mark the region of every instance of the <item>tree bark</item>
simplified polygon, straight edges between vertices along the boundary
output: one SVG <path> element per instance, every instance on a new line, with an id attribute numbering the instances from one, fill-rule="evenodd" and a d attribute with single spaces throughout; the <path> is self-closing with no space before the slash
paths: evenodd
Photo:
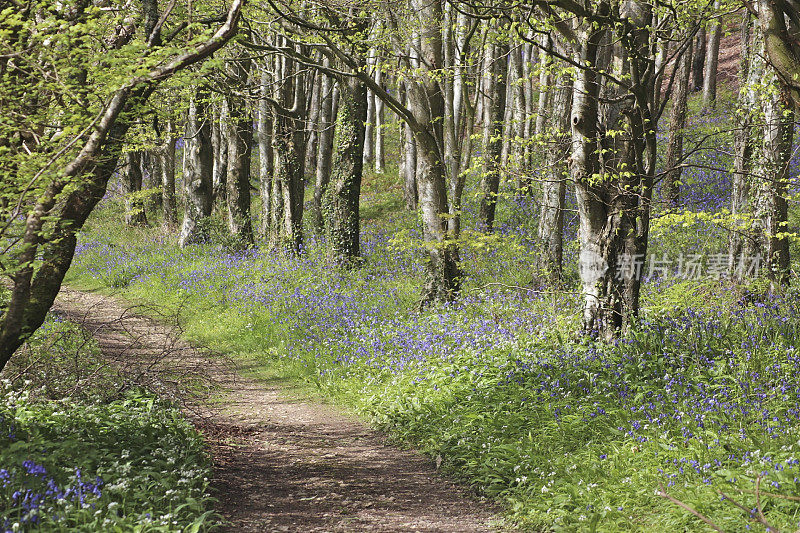
<path id="1" fill-rule="evenodd" d="M 483 125 L 483 173 L 481 181 L 481 188 L 482 198 L 480 206 L 479 220 L 484 231 L 492 231 L 496 211 L 501 173 L 501 154 L 503 142 L 503 126 L 506 107 L 506 77 L 507 63 L 505 59 L 508 50 L 505 45 L 488 42 L 486 52 L 486 60 L 484 80 L 484 91 L 485 95 Z"/>
<path id="2" fill-rule="evenodd" d="M 522 53 L 522 45 L 517 45 L 510 55 L 511 60 L 510 64 L 511 70 L 514 74 L 514 84 L 512 90 L 513 127 L 510 136 L 511 147 L 512 171 L 517 175 L 516 182 L 517 196 L 530 191 L 529 169 L 526 165 L 524 160 L 525 130 L 527 120 L 525 94 L 525 82 Z"/>
<path id="3" fill-rule="evenodd" d="M 786 235 L 788 214 L 787 197 L 794 114 L 789 104 L 791 99 L 786 85 L 781 82 L 774 68 L 764 63 L 765 49 L 763 26 L 746 16 L 743 32 L 743 56 L 741 69 L 746 81 L 745 88 L 740 94 L 740 130 L 736 138 L 735 168 L 732 210 L 738 221 L 730 240 L 729 266 L 735 279 L 757 274 L 749 269 L 754 261 L 763 265 L 774 290 L 789 281 L 789 247 Z M 760 132 L 755 126 L 763 122 L 763 128 Z"/>
<path id="4" fill-rule="evenodd" d="M 403 190 L 405 205 L 408 210 L 416 210 L 418 205 L 417 172 L 417 146 L 413 131 L 409 125 L 405 123 L 401 123 L 402 152 L 400 170 L 401 168 L 401 178 L 403 182 Z M 410 90 L 406 88 L 406 103 L 408 104 Z"/>
<path id="5" fill-rule="evenodd" d="M 448 212 L 446 177 L 443 154 L 440 149 L 443 144 L 442 126 L 444 118 L 444 101 L 436 70 L 442 65 L 442 36 L 439 30 L 443 12 L 441 0 L 412 0 L 412 8 L 416 14 L 420 37 L 420 74 L 410 84 L 409 108 L 414 119 L 414 135 L 417 143 L 417 181 L 423 225 L 423 235 L 428 251 L 427 276 L 420 305 L 452 300 L 459 291 L 461 280 L 457 246 L 449 237 L 446 219 Z"/>
<path id="6" fill-rule="evenodd" d="M 692 68 L 693 74 L 693 91 L 698 91 L 702 89 L 703 85 L 704 69 L 707 50 L 707 32 L 705 26 L 702 26 L 697 33 L 694 49 L 693 64 Z"/>
<path id="7" fill-rule="evenodd" d="M 212 190 L 212 206 L 216 205 L 220 208 L 226 205 L 228 157 L 228 149 L 229 145 L 228 132 L 229 113 L 228 112 L 228 99 L 223 99 L 219 106 L 219 111 L 214 117 L 212 113 L 209 114 L 209 120 L 212 120 L 212 145 L 213 149 Z"/>
<path id="8" fill-rule="evenodd" d="M 722 28 L 719 19 L 712 23 L 709 34 L 704 70 L 703 87 L 703 109 L 714 109 L 716 106 L 717 76 L 719 52 Z M 719 0 L 715 0 L 714 5 L 715 14 L 719 9 Z"/>
<path id="9" fill-rule="evenodd" d="M 365 127 L 365 137 L 363 155 L 363 163 L 366 168 L 374 162 L 374 156 L 375 120 L 376 110 L 375 101 L 376 99 L 372 91 L 368 91 L 367 102 L 367 111 Z M 370 49 L 367 59 L 367 69 L 374 68 L 376 58 L 374 49 Z M 340 93 L 340 99 L 343 97 Z"/>
<path id="10" fill-rule="evenodd" d="M 250 188 L 251 166 L 251 151 L 253 135 L 253 122 L 251 113 L 244 108 L 244 102 L 231 102 L 229 110 L 230 116 L 228 126 L 228 164 L 226 181 L 227 189 L 227 223 L 232 236 L 243 246 L 250 246 L 254 244 L 254 238 L 251 214 L 251 199 Z"/>
<path id="11" fill-rule="evenodd" d="M 688 91 L 689 87 L 689 79 L 691 75 L 692 47 L 690 42 L 689 47 L 677 60 L 673 95 L 670 116 L 669 137 L 666 155 L 663 193 L 664 202 L 671 208 L 675 208 L 679 205 L 680 193 L 680 181 L 682 172 L 683 148 L 684 131 L 686 124 Z"/>
<path id="12" fill-rule="evenodd" d="M 184 159 L 183 177 L 186 199 L 183 224 L 179 240 L 180 247 L 205 242 L 208 236 L 208 228 L 205 221 L 211 214 L 213 203 L 212 177 L 213 167 L 213 152 L 211 144 L 211 128 L 208 110 L 208 92 L 201 87 L 190 100 L 185 132 Z"/>
<path id="13" fill-rule="evenodd" d="M 750 188 L 754 148 L 753 127 L 755 108 L 759 105 L 756 93 L 756 83 L 763 77 L 763 63 L 760 58 L 752 56 L 758 48 L 758 30 L 753 28 L 754 22 L 750 13 L 745 11 L 741 28 L 741 46 L 739 72 L 739 78 L 744 85 L 739 92 L 737 110 L 735 114 L 736 128 L 734 135 L 734 165 L 731 209 L 734 220 L 734 227 L 729 239 L 729 272 L 734 279 L 742 280 L 742 273 L 737 270 L 746 246 L 752 248 L 747 242 L 748 238 L 744 221 L 740 219 L 751 211 L 750 198 Z M 753 41 L 754 36 L 756 40 L 755 47 Z"/>
<path id="14" fill-rule="evenodd" d="M 324 227 L 324 221 L 322 209 L 322 200 L 330 179 L 332 169 L 331 165 L 332 159 L 336 117 L 334 113 L 334 107 L 338 108 L 339 91 L 333 78 L 326 75 L 322 75 L 321 95 L 319 125 L 320 129 L 318 144 L 313 207 L 313 224 L 316 232 L 321 232 Z M 330 62 L 326 57 L 322 62 L 326 67 L 330 67 Z M 337 103 L 333 104 L 335 99 Z"/>
<path id="15" fill-rule="evenodd" d="M 575 182 L 579 215 L 580 271 L 584 297 L 583 327 L 586 332 L 609 340 L 619 335 L 637 314 L 641 281 L 640 271 L 626 272 L 626 261 L 643 261 L 647 251 L 653 179 L 656 159 L 656 138 L 652 114 L 656 79 L 650 67 L 652 59 L 648 54 L 653 13 L 646 4 L 635 2 L 626 6 L 630 20 L 634 22 L 633 30 L 623 37 L 617 32 L 604 39 L 603 30 L 587 26 L 581 30 L 578 63 L 592 67 L 578 69 L 574 90 L 572 115 L 573 141 L 570 171 Z M 604 102 L 602 110 L 598 109 L 598 99 L 601 95 L 598 73 L 607 69 L 608 54 L 599 61 L 598 48 L 602 42 L 615 45 L 613 74 L 618 78 L 624 74 L 638 80 L 638 87 L 625 87 L 609 81 L 602 95 Z M 598 127 L 599 116 L 603 124 L 602 131 Z M 603 132 L 616 132 L 609 136 Z"/>
<path id="16" fill-rule="evenodd" d="M 551 118 L 549 126 L 551 137 L 547 151 L 542 187 L 542 199 L 538 229 L 538 237 L 544 248 L 538 268 L 548 282 L 556 284 L 560 282 L 562 273 L 564 215 L 566 188 L 566 180 L 569 169 L 567 164 L 570 145 L 570 122 L 573 93 L 572 88 L 572 78 L 568 75 L 561 75 L 553 89 Z"/>
<path id="17" fill-rule="evenodd" d="M 287 245 L 290 254 L 299 255 L 303 250 L 303 218 L 305 133 L 303 125 L 305 117 L 303 86 L 303 75 L 298 65 L 290 59 L 283 57 L 282 77 L 276 87 L 278 100 L 274 106 L 274 126 L 273 139 L 275 158 L 275 180 L 280 189 L 282 209 L 282 219 L 274 232 L 273 245 Z"/>
<path id="18" fill-rule="evenodd" d="M 261 197 L 261 224 L 260 232 L 262 237 L 268 239 L 272 224 L 272 216 L 273 200 L 272 196 L 274 165 L 274 155 L 272 143 L 272 114 L 267 100 L 270 78 L 266 68 L 261 74 L 261 97 L 258 102 L 258 140 L 259 162 L 259 189 Z"/>
<path id="19" fill-rule="evenodd" d="M 321 93 L 323 73 L 319 72 L 312 73 L 311 85 L 312 89 L 310 99 L 310 105 L 308 109 L 306 124 L 307 133 L 305 147 L 304 171 L 307 176 L 315 176 L 320 129 L 320 108 L 322 97 Z"/>
<path id="20" fill-rule="evenodd" d="M 788 206 L 787 197 L 789 181 L 789 165 L 792 148 L 794 112 L 788 104 L 790 98 L 787 92 L 779 84 L 773 68 L 769 67 L 768 80 L 772 89 L 763 98 L 763 110 L 765 123 L 762 162 L 761 167 L 763 175 L 759 176 L 760 180 L 754 217 L 761 228 L 766 274 L 772 283 L 773 290 L 789 283 L 789 244 L 787 235 L 788 229 Z"/>
<path id="21" fill-rule="evenodd" d="M 251 213 L 251 198 L 250 187 L 253 134 L 253 117 L 244 99 L 238 96 L 228 96 L 224 99 L 227 104 L 228 119 L 225 123 L 228 146 L 227 151 L 226 197 L 228 229 L 239 245 L 247 247 L 255 243 Z M 249 52 L 242 50 L 234 60 L 228 63 L 228 75 L 234 85 L 234 90 L 247 91 L 252 62 L 247 56 Z"/>
<path id="22" fill-rule="evenodd" d="M 537 135 L 543 134 L 549 111 L 548 106 L 550 93 L 549 88 L 551 76 L 550 67 L 552 60 L 552 55 L 544 51 L 554 45 L 551 38 L 548 34 L 542 36 L 544 50 L 540 54 L 539 64 L 540 68 L 538 84 L 538 102 L 534 133 Z"/>
<path id="23" fill-rule="evenodd" d="M 583 314 L 583 329 L 590 332 L 600 329 L 602 318 L 602 304 L 605 297 L 603 291 L 609 268 L 602 245 L 603 230 L 606 222 L 605 203 L 593 190 L 591 177 L 599 174 L 600 168 L 598 139 L 598 101 L 600 92 L 596 73 L 590 67 L 576 70 L 571 121 L 573 150 L 570 158 L 571 174 L 575 184 L 579 215 L 579 233 L 580 249 L 579 266 L 584 299 Z M 589 32 L 584 30 L 581 36 L 584 42 L 580 47 L 579 59 L 582 65 L 594 65 L 597 61 L 599 44 L 602 38 L 602 31 Z"/>
<path id="24" fill-rule="evenodd" d="M 534 87 L 533 74 L 535 61 L 533 57 L 533 51 L 539 49 L 530 43 L 527 43 L 525 47 L 525 55 L 523 62 L 523 74 L 525 81 L 523 85 L 525 105 L 525 117 L 524 132 L 522 137 L 525 141 L 523 147 L 523 163 L 525 169 L 533 169 L 533 156 L 534 151 L 532 147 L 531 139 L 535 131 L 535 125 L 536 109 L 534 105 Z M 532 182 L 526 179 L 528 188 L 526 191 L 528 195 L 532 195 L 533 191 L 531 187 Z"/>
<path id="25" fill-rule="evenodd" d="M 176 152 L 175 147 L 176 140 L 173 122 L 169 121 L 166 126 L 165 139 L 159 150 L 160 168 L 161 176 L 160 176 L 162 191 L 162 202 L 164 214 L 164 221 L 168 228 L 174 228 L 178 224 L 177 211 L 177 204 L 175 178 Z"/>
<path id="26" fill-rule="evenodd" d="M 339 80 L 340 92 L 340 101 L 337 120 L 337 144 L 332 180 L 326 191 L 323 201 L 327 222 L 326 227 L 334 260 L 339 266 L 348 267 L 357 266 L 360 262 L 360 242 L 359 204 L 364 158 L 363 154 L 367 115 L 368 96 L 366 86 L 355 77 L 346 77 Z"/>
<path id="27" fill-rule="evenodd" d="M 374 97 L 374 104 L 375 108 L 374 117 L 375 126 L 374 131 L 374 166 L 375 172 L 379 174 L 384 172 L 385 166 L 384 132 L 385 104 L 380 98 Z M 375 81 L 378 85 L 382 86 L 383 73 L 380 64 L 376 61 L 375 74 Z"/>
<path id="28" fill-rule="evenodd" d="M 126 153 L 125 190 L 125 222 L 127 226 L 147 226 L 146 207 L 144 199 L 141 193 L 143 181 L 143 175 L 141 166 L 142 160 L 142 153 L 137 151 L 131 151 Z"/>

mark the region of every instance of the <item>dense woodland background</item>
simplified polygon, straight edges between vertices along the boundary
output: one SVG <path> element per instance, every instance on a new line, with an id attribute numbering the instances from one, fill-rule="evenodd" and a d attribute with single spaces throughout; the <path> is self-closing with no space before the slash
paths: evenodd
<path id="1" fill-rule="evenodd" d="M 119 290 L 128 299 L 157 303 L 179 314 L 189 339 L 222 352 L 249 357 L 286 375 L 313 384 L 400 439 L 434 455 L 447 471 L 505 503 L 511 522 L 534 529 L 674 530 L 699 527 L 797 529 L 800 395 L 795 368 L 798 356 L 796 107 L 800 93 L 800 14 L 793 2 L 618 1 L 495 3 L 412 0 L 408 2 L 131 2 L 72 0 L 60 3 L 15 0 L 0 12 L 0 273 L 0 366 L 8 383 L 8 405 L 19 406 L 18 392 L 46 384 L 47 332 L 55 327 L 48 312 L 65 278 L 73 286 Z M 16 506 L 16 520 L 30 520 L 30 508 Z M 198 505 L 199 528 L 212 518 Z M 44 397 L 76 396 L 51 389 Z"/>

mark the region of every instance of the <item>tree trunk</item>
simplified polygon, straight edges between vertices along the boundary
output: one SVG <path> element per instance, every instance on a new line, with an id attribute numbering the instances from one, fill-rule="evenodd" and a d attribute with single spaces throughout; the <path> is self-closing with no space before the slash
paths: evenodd
<path id="1" fill-rule="evenodd" d="M 773 67 L 765 64 L 764 34 L 761 25 L 746 16 L 743 32 L 743 56 L 741 69 L 746 81 L 744 90 L 740 94 L 740 111 L 737 115 L 740 128 L 736 138 L 735 168 L 732 210 L 738 222 L 730 241 L 729 266 L 734 277 L 740 279 L 756 275 L 755 267 L 762 265 L 775 290 L 789 280 L 789 247 L 786 235 L 788 214 L 787 195 L 794 115 L 786 88 L 779 80 Z M 763 129 L 759 132 L 755 125 L 763 122 Z"/>
<path id="2" fill-rule="evenodd" d="M 403 182 L 403 190 L 405 203 L 407 210 L 416 210 L 418 205 L 417 172 L 417 146 L 413 131 L 408 124 L 402 122 L 401 127 L 402 147 L 401 166 L 401 178 Z M 407 87 L 406 93 L 406 101 L 408 105 L 410 91 Z M 406 82 L 406 88 L 409 82 Z"/>
<path id="3" fill-rule="evenodd" d="M 169 121 L 166 127 L 166 138 L 159 151 L 160 164 L 162 195 L 162 202 L 164 214 L 164 222 L 170 228 L 176 227 L 178 222 L 177 213 L 177 203 L 175 183 L 175 171 L 176 157 L 174 127 L 173 123 Z"/>
<path id="4" fill-rule="evenodd" d="M 323 231 L 324 223 L 322 209 L 322 200 L 330 179 L 332 169 L 331 165 L 332 159 L 335 128 L 335 121 L 334 108 L 339 106 L 333 102 L 335 98 L 338 103 L 339 91 L 334 80 L 323 73 L 322 77 L 320 111 L 319 123 L 320 131 L 318 142 L 313 208 L 313 224 L 316 232 Z M 322 63 L 327 67 L 331 66 L 329 61 L 326 57 Z"/>
<path id="5" fill-rule="evenodd" d="M 251 166 L 251 153 L 253 134 L 253 122 L 251 113 L 244 108 L 244 102 L 231 102 L 229 109 L 228 140 L 227 197 L 227 217 L 228 227 L 232 235 L 244 246 L 251 246 L 254 242 L 254 238 L 251 214 L 251 199 L 250 188 Z"/>
<path id="6" fill-rule="evenodd" d="M 375 113 L 374 117 L 375 121 L 374 135 L 375 139 L 374 143 L 374 166 L 375 172 L 379 174 L 384 172 L 385 164 L 384 135 L 384 126 L 385 104 L 380 98 L 374 97 Z M 382 85 L 382 80 L 383 74 L 379 64 L 377 64 L 375 72 L 375 80 L 378 85 Z"/>
<path id="7" fill-rule="evenodd" d="M 779 89 L 779 83 L 773 68 L 768 67 L 768 79 L 773 90 L 764 96 L 762 105 L 765 121 L 763 151 L 760 181 L 754 219 L 761 225 L 763 236 L 764 264 L 768 278 L 772 281 L 773 289 L 789 283 L 789 244 L 787 235 L 788 229 L 788 207 L 787 196 L 790 177 L 789 166 L 792 148 L 794 113 L 793 108 L 788 105 L 790 98 L 788 93 Z"/>
<path id="8" fill-rule="evenodd" d="M 511 61 L 510 65 L 515 77 L 512 91 L 513 126 L 511 136 L 511 143 L 512 171 L 516 173 L 517 195 L 524 194 L 530 190 L 530 180 L 524 158 L 525 132 L 525 126 L 527 121 L 526 110 L 524 69 L 523 71 L 522 45 L 517 45 L 515 49 L 510 55 Z"/>
<path id="9" fill-rule="evenodd" d="M 657 49 L 656 58 L 654 66 L 655 73 L 659 73 L 655 83 L 655 89 L 654 109 L 659 109 L 661 104 L 662 90 L 664 74 L 664 67 L 670 52 L 670 40 L 667 38 L 659 37 L 656 45 Z"/>
<path id="10" fill-rule="evenodd" d="M 204 220 L 211 215 L 213 198 L 212 193 L 213 151 L 211 143 L 211 128 L 207 104 L 208 92 L 200 88 L 190 101 L 185 133 L 183 178 L 186 198 L 184 217 L 179 243 L 181 247 L 204 242 L 208 235 L 208 228 Z"/>
<path id="11" fill-rule="evenodd" d="M 533 67 L 535 63 L 534 59 L 532 55 L 534 50 L 538 50 L 538 48 L 528 42 L 525 47 L 525 56 L 523 59 L 523 75 L 525 80 L 523 85 L 525 106 L 525 115 L 524 132 L 522 138 L 525 139 L 523 150 L 523 164 L 524 168 L 529 170 L 533 168 L 533 160 L 532 155 L 534 152 L 530 141 L 535 131 L 535 115 L 534 96 Z M 526 192 L 529 196 L 533 193 L 530 180 L 526 180 L 528 188 Z"/>
<path id="12" fill-rule="evenodd" d="M 143 179 L 141 189 L 156 189 L 161 187 L 161 160 L 158 152 L 158 148 L 152 149 L 141 151 L 141 161 L 140 166 Z M 157 210 L 162 208 L 162 195 L 148 194 L 145 201 L 146 207 L 151 206 Z"/>
<path id="13" fill-rule="evenodd" d="M 137 151 L 131 151 L 126 154 L 125 189 L 125 221 L 127 226 L 147 226 L 146 207 L 144 199 L 141 192 L 142 190 L 143 177 L 141 165 L 142 159 L 142 153 Z"/>
<path id="14" fill-rule="evenodd" d="M 505 86 L 504 109 L 502 137 L 501 156 L 500 160 L 502 169 L 508 169 L 511 156 L 511 147 L 515 128 L 516 114 L 514 104 L 514 86 L 516 71 L 515 71 L 509 45 L 503 45 L 505 55 L 500 59 L 503 63 L 501 69 L 501 75 L 506 82 Z"/>
<path id="15" fill-rule="evenodd" d="M 481 182 L 481 188 L 482 198 L 480 206 L 479 220 L 484 231 L 491 231 L 494 223 L 501 171 L 501 154 L 503 142 L 503 127 L 505 111 L 507 62 L 505 60 L 507 49 L 504 45 L 487 43 L 484 83 L 484 91 L 485 95 L 483 125 L 483 174 Z"/>
<path id="16" fill-rule="evenodd" d="M 736 126 L 734 134 L 734 165 L 731 209 L 734 220 L 734 229 L 731 233 L 729 243 L 729 272 L 734 279 L 742 280 L 742 274 L 738 269 L 746 247 L 753 248 L 747 244 L 747 224 L 741 218 L 751 212 L 750 197 L 750 186 L 754 149 L 753 126 L 755 110 L 758 104 L 756 85 L 763 75 L 763 63 L 760 57 L 753 56 L 758 44 L 758 39 L 754 48 L 753 37 L 758 38 L 757 29 L 753 32 L 753 21 L 750 13 L 745 11 L 741 28 L 741 44 L 739 78 L 744 85 L 739 91 L 737 110 L 735 114 Z"/>
<path id="17" fill-rule="evenodd" d="M 303 208 L 303 190 L 302 139 L 303 131 L 297 128 L 293 117 L 279 113 L 275 118 L 274 149 L 276 156 L 276 176 L 281 187 L 283 215 L 282 241 L 289 246 L 290 254 L 301 254 L 303 243 L 303 230 L 302 226 Z"/>
<path id="18" fill-rule="evenodd" d="M 275 120 L 274 150 L 276 155 L 276 176 L 280 181 L 283 209 L 283 227 L 282 231 L 284 243 L 288 245 L 291 253 L 298 254 L 303 250 L 303 141 L 300 137 L 304 134 L 296 126 L 294 118 L 279 113 Z"/>
<path id="19" fill-rule="evenodd" d="M 472 134 L 475 116 L 475 110 L 469 94 L 467 78 L 470 69 L 469 61 L 470 57 L 471 39 L 474 34 L 471 24 L 478 24 L 469 21 L 464 14 L 457 11 L 454 6 L 448 3 L 445 38 L 444 46 L 446 67 L 452 72 L 452 81 L 446 76 L 444 80 L 446 109 L 444 126 L 444 139 L 445 159 L 448 175 L 449 210 L 448 229 L 453 239 L 458 239 L 461 233 L 462 199 L 466 176 L 464 170 L 471 160 Z"/>
<path id="20" fill-rule="evenodd" d="M 702 89 L 703 85 L 704 68 L 707 50 L 707 34 L 706 29 L 703 25 L 698 31 L 694 47 L 693 66 L 692 65 L 693 75 L 693 91 L 698 91 Z"/>
<path id="21" fill-rule="evenodd" d="M 671 208 L 675 208 L 679 205 L 680 189 L 680 182 L 682 171 L 681 166 L 683 158 L 683 140 L 686 123 L 688 91 L 691 72 L 692 52 L 691 42 L 689 46 L 677 60 L 675 79 L 670 116 L 669 137 L 666 156 L 663 192 L 664 202 Z"/>
<path id="22" fill-rule="evenodd" d="M 289 58 L 283 58 L 282 78 L 276 86 L 279 106 L 275 108 L 273 141 L 275 158 L 275 179 L 280 188 L 282 211 L 282 220 L 274 233 L 273 244 L 288 244 L 290 254 L 300 255 L 303 247 L 303 230 L 302 221 L 303 217 L 305 133 L 303 125 L 305 117 L 303 86 L 303 75 L 298 66 Z"/>
<path id="23" fill-rule="evenodd" d="M 549 111 L 548 106 L 550 92 L 549 88 L 551 76 L 550 70 L 550 65 L 552 61 L 552 55 L 546 52 L 553 45 L 552 40 L 549 35 L 542 35 L 544 50 L 540 54 L 540 68 L 538 84 L 538 102 L 534 133 L 537 135 L 543 134 Z"/>
<path id="24" fill-rule="evenodd" d="M 599 86 L 596 74 L 591 68 L 576 69 L 571 120 L 573 151 L 570 158 L 571 175 L 575 183 L 580 225 L 578 235 L 581 249 L 579 258 L 580 276 L 584 295 L 583 330 L 590 332 L 600 329 L 603 314 L 602 303 L 605 298 L 603 291 L 608 274 L 608 265 L 601 244 L 606 219 L 604 201 L 592 191 L 591 179 L 600 172 L 598 137 L 598 110 Z M 580 50 L 580 64 L 589 65 L 597 64 L 598 46 L 602 38 L 602 32 L 585 32 L 581 35 L 585 38 Z"/>
<path id="25" fill-rule="evenodd" d="M 316 175 L 316 167 L 318 147 L 320 131 L 320 108 L 322 97 L 321 93 L 322 79 L 325 75 L 320 72 L 314 72 L 312 76 L 311 85 L 312 87 L 309 110 L 307 116 L 306 126 L 307 132 L 305 148 L 304 171 L 306 175 L 310 177 Z"/>
<path id="26" fill-rule="evenodd" d="M 709 35 L 704 69 L 703 88 L 703 109 L 714 109 L 716 106 L 717 76 L 719 52 L 722 28 L 720 21 L 717 20 L 712 23 Z M 719 9 L 719 0 L 715 0 L 714 5 L 715 14 Z"/>
<path id="27" fill-rule="evenodd" d="M 561 281 L 562 268 L 563 246 L 564 212 L 570 141 L 570 122 L 572 98 L 572 78 L 568 75 L 562 75 L 553 89 L 551 118 L 549 126 L 551 137 L 547 151 L 542 187 L 542 199 L 538 229 L 538 237 L 544 248 L 539 268 L 547 282 L 556 284 Z"/>
<path id="28" fill-rule="evenodd" d="M 372 91 L 368 91 L 367 104 L 367 113 L 365 127 L 365 137 L 363 155 L 363 161 L 364 167 L 368 167 L 374 160 L 374 146 L 375 116 L 376 112 L 375 101 L 376 99 Z M 375 50 L 371 48 L 367 61 L 367 69 L 373 68 L 376 61 Z M 341 102 L 342 95 L 339 97 Z"/>
<path id="29" fill-rule="evenodd" d="M 219 112 L 216 117 L 209 116 L 209 120 L 213 120 L 212 132 L 213 160 L 213 168 L 212 185 L 213 189 L 212 206 L 216 205 L 220 208 L 226 205 L 228 154 L 228 147 L 229 145 L 227 125 L 229 120 L 228 105 L 228 100 L 225 98 L 219 106 Z"/>
<path id="30" fill-rule="evenodd" d="M 572 119 L 573 133 L 573 149 L 571 159 L 571 174 L 575 182 L 579 216 L 580 272 L 584 296 L 583 326 L 587 333 L 601 335 L 608 340 L 620 334 L 637 314 L 641 281 L 640 270 L 628 271 L 627 262 L 643 261 L 647 250 L 653 178 L 656 158 L 656 139 L 651 112 L 654 100 L 655 82 L 647 50 L 652 22 L 652 13 L 645 4 L 635 3 L 628 7 L 638 24 L 625 40 L 617 33 L 604 38 L 602 29 L 584 28 L 578 63 L 597 67 L 579 69 L 574 88 Z M 626 74 L 639 81 L 640 87 L 628 88 L 608 83 L 602 95 L 605 102 L 602 111 L 598 109 L 599 87 L 598 72 L 608 68 L 609 55 L 598 58 L 598 46 L 603 42 L 615 45 L 613 74 L 618 78 Z M 598 129 L 598 117 L 602 117 L 603 129 Z"/>
<path id="31" fill-rule="evenodd" d="M 224 98 L 227 105 L 228 119 L 225 123 L 228 144 L 226 185 L 227 221 L 231 234 L 241 246 L 252 246 L 255 242 L 251 213 L 251 198 L 250 187 L 253 135 L 253 117 L 244 99 L 238 96 L 231 96 Z M 249 88 L 248 81 L 252 64 L 246 52 L 241 52 L 239 57 L 227 64 L 228 75 L 234 85 L 234 90 L 245 91 Z"/>
<path id="32" fill-rule="evenodd" d="M 367 90 L 365 85 L 355 77 L 347 77 L 339 80 L 340 90 L 340 102 L 337 120 L 337 144 L 332 180 L 323 198 L 324 210 L 327 222 L 326 226 L 334 259 L 338 265 L 346 267 L 357 266 L 360 261 L 359 241 L 360 237 L 359 204 L 364 154 L 365 122 L 367 118 Z"/>
<path id="33" fill-rule="evenodd" d="M 269 74 L 265 68 L 261 75 L 261 97 L 258 101 L 258 121 L 257 125 L 258 137 L 259 169 L 259 190 L 261 198 L 260 236 L 268 240 L 271 227 L 272 217 L 272 195 L 274 164 L 274 156 L 272 144 L 272 116 L 267 99 L 270 79 Z"/>
<path id="34" fill-rule="evenodd" d="M 439 30 L 442 17 L 442 0 L 412 0 L 412 8 L 417 15 L 417 22 L 420 33 L 420 74 L 409 85 L 411 89 L 409 108 L 415 120 L 414 134 L 416 139 L 418 168 L 417 181 L 423 225 L 423 234 L 428 250 L 427 274 L 421 304 L 452 300 L 459 291 L 461 279 L 461 272 L 457 261 L 458 253 L 457 245 L 449 238 L 446 220 L 448 212 L 446 173 L 443 155 L 440 149 L 443 145 L 442 126 L 444 118 L 444 102 L 441 88 L 436 78 L 440 74 L 436 71 L 442 64 L 442 36 Z"/>

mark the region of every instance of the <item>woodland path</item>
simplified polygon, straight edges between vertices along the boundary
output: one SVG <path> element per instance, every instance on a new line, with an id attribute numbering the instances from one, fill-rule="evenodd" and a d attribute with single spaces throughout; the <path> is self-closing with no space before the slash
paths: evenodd
<path id="1" fill-rule="evenodd" d="M 403 532 L 418 531 L 463 533 L 477 531 L 494 531 L 501 527 L 494 507 L 467 494 L 464 488 L 439 477 L 432 462 L 422 455 L 388 445 L 382 435 L 325 404 L 293 397 L 283 386 L 245 377 L 229 362 L 221 364 L 221 358 L 204 355 L 179 339 L 175 328 L 143 316 L 142 310 L 109 296 L 63 288 L 52 311 L 66 319 L 83 325 L 93 334 L 104 354 L 114 361 L 152 361 L 152 366 L 167 365 L 179 376 L 205 372 L 223 391 L 186 409 L 208 441 L 214 461 L 213 486 L 219 510 L 228 523 L 226 531 L 301 532 Z"/>

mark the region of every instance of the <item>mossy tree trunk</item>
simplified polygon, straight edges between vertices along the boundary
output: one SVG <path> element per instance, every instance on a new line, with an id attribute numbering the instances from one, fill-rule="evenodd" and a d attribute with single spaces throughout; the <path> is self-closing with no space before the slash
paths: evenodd
<path id="1" fill-rule="evenodd" d="M 359 79 L 352 77 L 339 79 L 340 97 L 336 129 L 338 133 L 332 178 L 323 198 L 323 208 L 326 220 L 326 230 L 335 262 L 341 266 L 349 267 L 357 265 L 360 261 L 360 245 L 359 201 L 364 161 L 364 148 L 367 116 L 368 96 L 366 86 Z"/>

